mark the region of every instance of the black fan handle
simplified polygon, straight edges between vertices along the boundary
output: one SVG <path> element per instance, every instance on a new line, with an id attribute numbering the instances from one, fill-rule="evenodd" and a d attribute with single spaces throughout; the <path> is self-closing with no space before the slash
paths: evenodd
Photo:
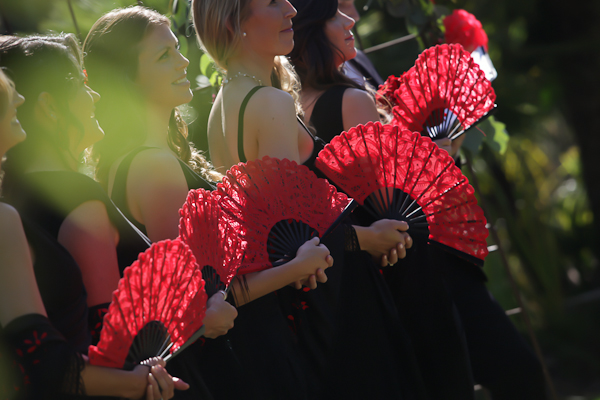
<path id="1" fill-rule="evenodd" d="M 333 232 L 342 222 L 346 218 L 358 207 L 359 203 L 354 199 L 352 199 L 343 211 L 324 233 L 321 237 L 321 241 L 323 239 Z"/>

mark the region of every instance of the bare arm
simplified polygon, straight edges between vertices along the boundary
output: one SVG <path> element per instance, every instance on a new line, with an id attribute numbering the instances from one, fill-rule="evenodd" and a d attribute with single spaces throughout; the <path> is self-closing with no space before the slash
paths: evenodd
<path id="1" fill-rule="evenodd" d="M 296 257 L 287 263 L 281 266 L 272 268 L 259 272 L 245 275 L 247 286 L 247 290 L 243 288 L 238 279 L 234 280 L 234 291 L 237 307 L 242 305 L 295 282 L 308 280 L 310 276 L 319 274 L 319 270 L 323 271 L 333 265 L 333 259 L 324 245 L 319 244 L 319 238 L 313 238 L 301 246 L 298 250 Z M 326 276 L 325 278 L 322 282 L 326 281 Z"/>
<path id="2" fill-rule="evenodd" d="M 33 270 L 30 252 L 19 215 L 15 209 L 8 205 L 0 203 L 0 296 L 0 324 L 4 327 L 14 319 L 23 315 L 35 313 L 46 316 L 46 312 L 40 295 Z"/>
<path id="3" fill-rule="evenodd" d="M 342 103 L 342 114 L 344 129 L 346 131 L 360 124 L 364 124 L 371 122 L 379 121 L 379 115 L 373 98 L 366 91 L 351 88 L 346 90 L 344 93 Z"/>
<path id="4" fill-rule="evenodd" d="M 83 203 L 69 214 L 61 226 L 58 236 L 59 243 L 63 245 L 76 261 L 81 271 L 84 285 L 88 294 L 88 307 L 111 302 L 113 291 L 117 288 L 120 277 L 116 251 L 115 233 L 109 219 L 104 203 L 98 200 Z"/>
<path id="5" fill-rule="evenodd" d="M 128 178 L 127 189 L 128 202 L 130 205 L 133 216 L 145 225 L 149 239 L 154 242 L 166 239 L 173 239 L 178 236 L 179 210 L 186 200 L 188 189 L 187 183 L 177 159 L 173 154 L 166 150 L 153 150 L 145 150 L 137 156 L 132 163 Z"/>
<path id="6" fill-rule="evenodd" d="M 249 117 L 250 115 L 251 131 L 257 132 L 257 153 L 255 158 L 261 159 L 265 156 L 282 159 L 286 158 L 294 162 L 300 163 L 300 159 L 298 145 L 298 126 L 295 111 L 293 98 L 288 94 L 280 90 L 271 88 L 266 88 L 257 92 L 255 98 L 251 99 L 247 111 Z M 248 159 L 252 159 L 251 154 L 247 154 Z"/>

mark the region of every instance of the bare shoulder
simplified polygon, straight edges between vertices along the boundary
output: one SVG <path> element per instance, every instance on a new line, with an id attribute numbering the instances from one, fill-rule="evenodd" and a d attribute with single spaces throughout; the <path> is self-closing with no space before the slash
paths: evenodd
<path id="1" fill-rule="evenodd" d="M 145 180 L 149 179 L 153 180 L 172 179 L 183 175 L 180 167 L 178 158 L 169 150 L 156 148 L 158 149 L 149 149 L 139 153 L 132 161 L 129 178 L 136 179 Z"/>
<path id="2" fill-rule="evenodd" d="M 342 110 L 344 129 L 347 130 L 357 125 L 379 120 L 379 115 L 373 97 L 367 92 L 363 90 L 351 88 L 344 92 L 342 104 Z"/>
<path id="3" fill-rule="evenodd" d="M 279 89 L 271 87 L 264 87 L 257 91 L 250 100 L 247 107 L 248 111 L 253 115 L 253 119 L 270 119 L 295 117 L 295 107 L 294 100 L 290 94 Z"/>
<path id="4" fill-rule="evenodd" d="M 20 217 L 16 209 L 9 205 L 5 203 L 0 202 L 0 232 L 4 233 L 5 232 L 14 232 L 15 229 L 22 229 Z"/>

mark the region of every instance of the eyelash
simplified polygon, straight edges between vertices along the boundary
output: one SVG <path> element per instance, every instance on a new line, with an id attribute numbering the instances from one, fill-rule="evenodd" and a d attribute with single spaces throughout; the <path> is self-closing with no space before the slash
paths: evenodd
<path id="1" fill-rule="evenodd" d="M 159 59 L 162 60 L 167 58 L 169 53 L 168 49 L 167 51 L 166 51 L 161 55 Z"/>

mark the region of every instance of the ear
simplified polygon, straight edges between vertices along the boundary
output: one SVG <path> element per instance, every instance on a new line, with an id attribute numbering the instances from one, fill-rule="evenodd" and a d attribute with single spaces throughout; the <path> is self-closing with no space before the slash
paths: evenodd
<path id="1" fill-rule="evenodd" d="M 56 101 L 50 93 L 46 92 L 39 93 L 35 107 L 35 115 L 39 122 L 41 123 L 54 125 L 58 123 L 59 113 Z"/>

